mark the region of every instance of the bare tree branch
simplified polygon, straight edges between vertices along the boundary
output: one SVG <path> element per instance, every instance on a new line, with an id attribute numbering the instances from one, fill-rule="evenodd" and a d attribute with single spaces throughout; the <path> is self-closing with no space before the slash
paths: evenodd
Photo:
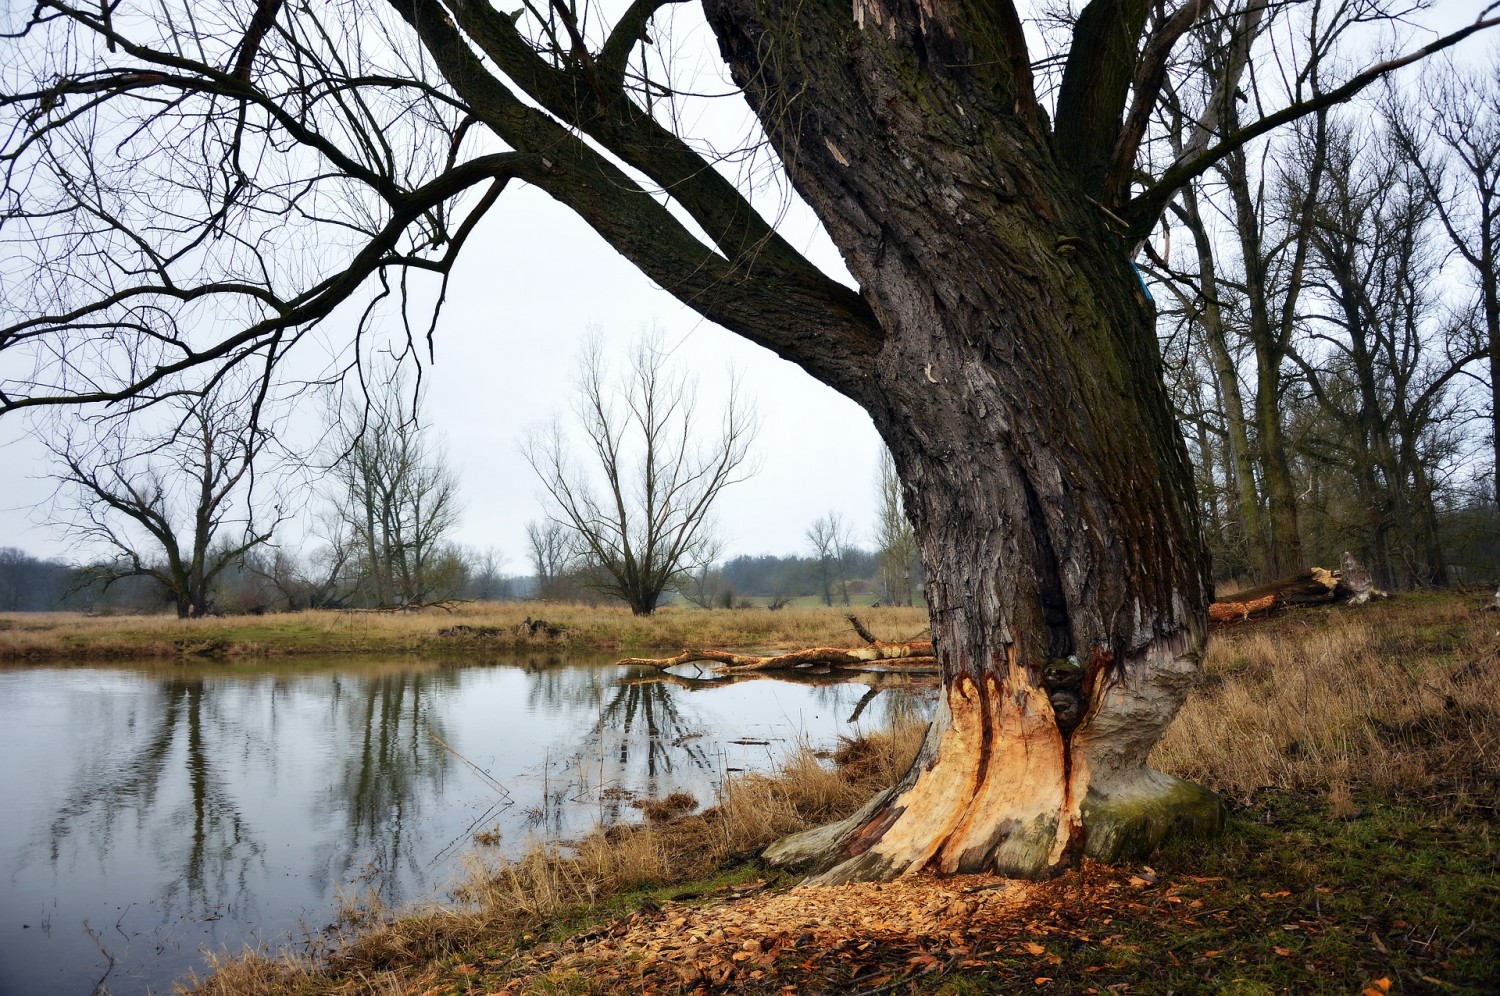
<path id="1" fill-rule="evenodd" d="M 1139 237 L 1150 231 L 1167 202 L 1184 184 L 1205 172 L 1220 160 L 1264 134 L 1315 112 L 1347 101 L 1394 71 L 1417 62 L 1454 45 L 1479 31 L 1500 25 L 1500 17 L 1484 18 L 1399 57 L 1381 62 L 1358 73 L 1343 84 L 1306 100 L 1300 101 L 1233 131 L 1217 143 L 1190 159 L 1175 163 L 1125 205 L 1121 213 L 1131 225 L 1131 231 Z"/>

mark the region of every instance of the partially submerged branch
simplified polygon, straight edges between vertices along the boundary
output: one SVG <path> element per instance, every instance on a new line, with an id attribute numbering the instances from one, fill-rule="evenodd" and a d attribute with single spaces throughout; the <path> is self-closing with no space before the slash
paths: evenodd
<path id="1" fill-rule="evenodd" d="M 939 667 L 931 641 L 909 641 L 889 643 L 879 641 L 852 615 L 849 620 L 859 635 L 866 640 L 866 646 L 857 648 L 810 648 L 772 656 L 747 655 L 712 649 L 686 649 L 679 655 L 669 658 L 625 658 L 616 662 L 620 665 L 653 667 L 661 670 L 688 663 L 711 662 L 718 673 L 779 670 L 797 670 L 815 667 L 860 671 L 869 670 L 899 670 L 904 673 L 938 673 Z"/>

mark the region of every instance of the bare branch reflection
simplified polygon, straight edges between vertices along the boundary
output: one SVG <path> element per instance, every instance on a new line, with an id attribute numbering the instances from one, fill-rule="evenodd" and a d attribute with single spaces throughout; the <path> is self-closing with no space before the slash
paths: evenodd
<path id="1" fill-rule="evenodd" d="M 339 752 L 337 776 L 325 794 L 330 813 L 342 816 L 343 833 L 325 838 L 322 871 L 331 883 L 348 883 L 353 876 L 370 885 L 383 899 L 392 899 L 396 872 L 399 867 L 417 875 L 429 855 L 417 851 L 406 828 L 418 815 L 422 801 L 432 796 L 427 786 L 441 781 L 453 765 L 453 757 L 440 743 L 449 738 L 439 703 L 457 688 L 459 671 L 452 668 L 406 669 L 369 676 L 335 677 L 329 703 L 333 736 L 346 747 Z"/>
<path id="2" fill-rule="evenodd" d="M 205 919 L 218 917 L 227 904 L 242 908 L 252 902 L 246 883 L 251 866 L 260 859 L 264 850 L 216 763 L 214 750 L 226 747 L 231 725 L 220 712 L 213 696 L 214 684 L 199 678 L 171 678 L 158 683 L 152 696 L 126 719 L 126 730 L 142 732 L 140 742 L 123 750 L 91 757 L 83 764 L 63 804 L 56 810 L 49 827 L 49 858 L 54 867 L 64 862 L 70 847 L 106 862 L 117 830 L 167 826 L 182 828 L 174 834 L 152 834 L 151 846 L 166 873 L 158 901 L 165 917 L 179 915 Z"/>

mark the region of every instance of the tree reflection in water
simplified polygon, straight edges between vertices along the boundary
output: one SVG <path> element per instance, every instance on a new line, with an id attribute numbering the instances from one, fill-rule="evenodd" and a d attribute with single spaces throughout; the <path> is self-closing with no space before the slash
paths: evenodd
<path id="1" fill-rule="evenodd" d="M 406 826 L 417 818 L 420 801 L 431 794 L 429 786 L 442 780 L 454 761 L 441 742 L 449 738 L 437 703 L 457 687 L 459 670 L 445 667 L 434 670 L 414 669 L 358 677 L 335 676 L 329 700 L 338 759 L 337 777 L 325 796 L 331 811 L 343 815 L 341 831 L 325 839 L 322 862 L 331 883 L 347 883 L 353 876 L 368 884 L 384 900 L 391 901 L 398 868 L 420 875 L 423 859 L 412 846 Z"/>
<path id="2" fill-rule="evenodd" d="M 626 680 L 616 684 L 601 708 L 589 740 L 598 747 L 601 760 L 607 757 L 613 761 L 607 769 L 601 764 L 599 787 L 601 822 L 618 821 L 627 796 L 623 789 L 635 789 L 649 799 L 667 794 L 676 786 L 663 782 L 674 774 L 674 764 L 683 764 L 702 771 L 712 770 L 712 760 L 697 742 L 703 731 L 685 720 L 671 687 L 664 683 Z"/>
<path id="3" fill-rule="evenodd" d="M 762 672 L 733 676 L 716 675 L 706 671 L 682 674 L 647 669 L 573 668 L 554 659 L 532 658 L 525 666 L 531 675 L 530 698 L 533 707 L 595 710 L 596 717 L 588 736 L 568 756 L 543 760 L 543 802 L 527 810 L 531 826 L 557 838 L 565 832 L 567 804 L 596 803 L 598 821 L 605 826 L 630 815 L 629 804 L 634 798 L 658 798 L 675 791 L 717 790 L 726 771 L 724 759 L 707 751 L 703 744 L 727 731 L 707 729 L 684 708 L 688 695 L 746 681 L 773 679 L 808 686 L 815 706 L 834 715 L 853 707 L 847 722 L 854 725 L 862 716 L 877 723 L 924 718 L 931 710 L 936 680 L 891 673 L 805 672 Z M 868 685 L 868 691 L 851 707 L 849 703 L 850 685 Z M 877 700 L 881 706 L 874 716 L 865 711 Z"/>
<path id="4" fill-rule="evenodd" d="M 709 804 L 730 765 L 765 768 L 808 735 L 823 743 L 844 731 L 856 706 L 866 724 L 928 706 L 894 676 L 813 676 L 828 686 L 792 692 L 766 685 L 744 696 L 710 673 L 662 676 L 597 660 L 534 658 L 459 665 L 342 660 L 336 666 L 177 664 L 166 670 L 31 671 L 14 681 L 20 706 L 5 713 L 13 752 L 23 752 L 34 772 L 16 781 L 25 820 L 13 820 L 3 834 L 15 903 L 65 927 L 38 944 L 0 942 L 0 961 L 29 958 L 35 973 L 86 974 L 101 950 L 76 926 L 108 916 L 126 941 L 104 939 L 119 962 L 109 984 L 166 990 L 171 976 L 197 965 L 197 946 L 284 939 L 331 920 L 337 889 L 363 883 L 394 903 L 431 892 L 480 828 L 505 829 L 507 846 L 526 847 L 522 816 L 537 812 L 531 827 L 559 841 L 602 823 L 637 819 L 631 801 L 684 791 Z M 518 811 L 506 813 L 509 786 L 517 792 Z M 59 991 L 56 985 L 40 983 L 24 991 Z M 496 769 L 500 782 L 478 769 L 479 762 Z"/>
<path id="5" fill-rule="evenodd" d="M 639 674 L 615 667 L 611 661 L 565 663 L 554 657 L 530 657 L 520 664 L 530 677 L 528 696 L 532 709 L 595 715 L 588 732 L 564 756 L 542 758 L 542 799 L 526 811 L 531 828 L 559 837 L 569 822 L 568 808 L 589 805 L 602 825 L 613 823 L 628 815 L 627 806 L 634 797 L 653 797 L 677 790 L 699 790 L 713 782 L 714 761 L 696 741 L 705 732 L 684 714 L 671 686 L 665 683 L 637 680 Z"/>
<path id="6" fill-rule="evenodd" d="M 212 746 L 222 747 L 229 738 L 222 735 L 225 722 L 205 680 L 176 678 L 160 681 L 147 708 L 153 716 L 146 721 L 144 742 L 132 750 L 91 758 L 49 824 L 49 857 L 55 867 L 69 842 L 98 851 L 100 863 L 106 862 L 120 821 L 133 817 L 135 828 L 172 828 L 172 832 L 151 833 L 151 845 L 165 872 L 163 890 L 157 898 L 165 919 L 177 915 L 201 919 L 217 918 L 228 904 L 241 917 L 250 898 L 246 877 L 264 850 L 213 762 Z M 183 793 L 172 783 L 179 763 Z M 127 728 L 136 729 L 137 719 L 132 715 Z M 159 801 L 169 808 L 157 813 Z"/>
<path id="7" fill-rule="evenodd" d="M 176 676 L 151 683 L 122 722 L 109 731 L 114 738 L 84 759 L 47 826 L 47 852 L 52 866 L 59 867 L 77 853 L 103 868 L 117 864 L 116 835 L 126 829 L 139 836 L 159 864 L 155 894 L 141 899 L 158 905 L 163 919 L 215 920 L 224 915 L 243 920 L 253 913 L 252 868 L 264 873 L 264 836 L 276 827 L 258 826 L 245 810 L 274 821 L 258 809 L 252 768 L 268 776 L 274 794 L 275 771 L 292 745 L 279 713 L 284 707 L 296 720 L 299 692 L 328 703 L 327 734 L 313 738 L 327 753 L 312 762 L 333 773 L 316 808 L 325 830 L 313 847 L 312 885 L 322 890 L 361 878 L 388 897 L 398 866 L 419 874 L 425 857 L 416 853 L 406 829 L 453 761 L 433 737 L 444 738 L 443 721 L 433 701 L 452 691 L 458 681 L 454 669 L 404 668 L 370 674 L 334 675 L 322 681 L 208 679 Z M 247 715 L 260 704 L 268 710 L 264 727 Z"/>

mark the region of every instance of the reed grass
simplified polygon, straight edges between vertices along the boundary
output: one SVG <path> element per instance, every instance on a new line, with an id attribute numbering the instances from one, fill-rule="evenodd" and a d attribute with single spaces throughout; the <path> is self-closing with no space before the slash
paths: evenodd
<path id="1" fill-rule="evenodd" d="M 842 744 L 832 758 L 820 758 L 806 748 L 791 757 L 776 774 L 748 774 L 730 781 L 719 804 L 681 818 L 600 829 L 569 845 L 540 840 L 520 858 L 487 860 L 475 853 L 463 882 L 454 889 L 455 904 L 408 911 L 400 917 L 383 917 L 377 905 L 346 905 L 328 937 L 315 952 L 274 955 L 246 950 L 240 957 L 211 959 L 208 976 L 187 980 L 178 991 L 203 996 L 287 996 L 291 994 L 384 994 L 422 992 L 418 980 L 456 953 L 488 948 L 496 951 L 549 928 L 566 933 L 584 920 L 648 897 L 672 898 L 673 888 L 691 883 L 695 892 L 756 873 L 746 859 L 780 836 L 845 816 L 901 773 L 920 747 L 923 725 L 910 722 Z"/>
<path id="2" fill-rule="evenodd" d="M 1274 621 L 1226 632 L 1212 643 L 1199 685 L 1152 756 L 1155 766 L 1201 783 L 1243 801 L 1264 788 L 1327 792 L 1332 808 L 1348 813 L 1353 788 L 1373 789 L 1383 795 L 1460 809 L 1493 804 L 1500 795 L 1500 721 L 1494 689 L 1500 685 L 1499 620 L 1455 598 L 1416 597 L 1354 609 L 1332 608 L 1301 611 Z"/>

